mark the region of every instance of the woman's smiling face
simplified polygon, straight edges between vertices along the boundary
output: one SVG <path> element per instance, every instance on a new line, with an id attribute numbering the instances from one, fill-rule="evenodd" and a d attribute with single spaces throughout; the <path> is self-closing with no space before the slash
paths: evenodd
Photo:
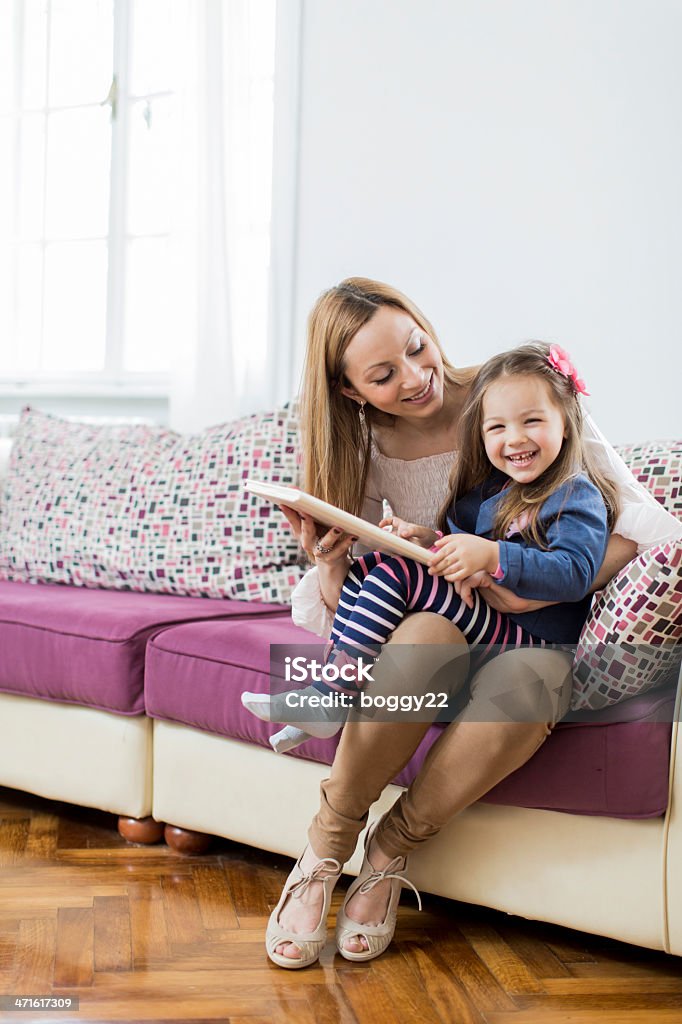
<path id="1" fill-rule="evenodd" d="M 443 364 L 439 348 L 406 312 L 391 306 L 381 306 L 375 314 L 355 335 L 347 347 L 344 359 L 344 373 L 352 387 L 342 387 L 343 394 L 356 400 L 362 399 L 384 413 L 405 418 L 424 419 L 441 410 L 443 402 Z"/>

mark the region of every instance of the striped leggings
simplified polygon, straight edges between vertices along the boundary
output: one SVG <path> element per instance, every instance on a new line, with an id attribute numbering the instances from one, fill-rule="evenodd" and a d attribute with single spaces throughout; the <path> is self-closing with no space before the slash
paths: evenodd
<path id="1" fill-rule="evenodd" d="M 408 611 L 430 611 L 445 616 L 456 625 L 467 639 L 471 650 L 471 669 L 476 670 L 490 657 L 511 648 L 545 646 L 545 641 L 533 636 L 503 613 L 491 608 L 475 589 L 472 594 L 474 607 L 469 608 L 456 592 L 454 585 L 440 576 L 429 576 L 426 566 L 407 558 L 383 556 L 379 551 L 358 558 L 352 565 L 343 586 L 337 611 L 332 627 L 331 640 L 334 646 L 328 660 L 332 662 L 358 658 L 361 654 L 364 661 L 373 661 Z M 344 679 L 344 684 L 319 681 L 314 684 L 316 690 L 326 693 L 341 691 L 353 694 L 361 688 L 355 681 Z"/>

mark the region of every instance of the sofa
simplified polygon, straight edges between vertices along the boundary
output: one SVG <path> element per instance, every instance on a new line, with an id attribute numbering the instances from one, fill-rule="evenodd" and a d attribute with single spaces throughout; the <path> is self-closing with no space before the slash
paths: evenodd
<path id="1" fill-rule="evenodd" d="M 274 754 L 267 742 L 275 728 L 249 715 L 241 706 L 240 693 L 268 688 L 270 645 L 320 642 L 292 623 L 284 602 L 192 596 L 0 579 L 0 785 L 119 814 L 124 832 L 133 839 L 158 838 L 153 822 L 166 823 L 169 836 L 214 835 L 294 857 L 300 853 L 337 740 L 313 740 L 287 755 Z M 682 681 L 678 667 L 668 671 L 653 689 L 598 711 L 578 711 L 562 722 L 530 761 L 457 818 L 411 858 L 411 878 L 421 890 L 682 955 L 682 803 L 682 758 L 676 758 Z M 434 724 L 408 766 L 371 809 L 370 821 L 385 810 L 415 773 L 442 725 Z M 0 446 L 0 480 L 7 469 L 8 445 Z M 358 873 L 361 844 L 345 870 Z M 8 527 L 0 514 L 0 532 Z"/>

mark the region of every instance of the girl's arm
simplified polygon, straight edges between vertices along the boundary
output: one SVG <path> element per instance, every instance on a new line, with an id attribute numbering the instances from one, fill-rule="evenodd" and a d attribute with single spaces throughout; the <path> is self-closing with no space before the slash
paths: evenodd
<path id="1" fill-rule="evenodd" d="M 597 488 L 585 476 L 578 476 L 554 492 L 543 505 L 541 516 L 546 538 L 547 549 L 543 550 L 506 540 L 498 541 L 500 568 L 498 580 L 518 595 L 535 600 L 565 602 L 577 602 L 590 592 L 605 558 L 609 536 L 603 499 Z"/>
<path id="2" fill-rule="evenodd" d="M 456 532 L 437 542 L 438 551 L 428 569 L 431 574 L 442 575 L 456 584 L 476 574 L 478 585 L 482 582 L 479 572 L 484 570 L 518 597 L 545 602 L 577 602 L 589 593 L 605 558 L 609 536 L 603 499 L 597 488 L 584 476 L 578 476 L 558 489 L 543 504 L 541 515 L 546 544 L 543 549 L 505 539 L 495 541 L 478 536 Z"/>
<path id="3" fill-rule="evenodd" d="M 496 583 L 487 573 L 480 573 L 475 580 L 475 587 L 482 592 L 482 596 L 489 606 L 503 613 L 520 614 L 546 607 L 559 602 L 536 600 L 520 597 L 509 589 Z M 613 533 L 609 540 L 604 560 L 590 590 L 593 593 L 603 588 L 636 554 L 636 544 Z M 465 580 L 456 588 L 466 601 L 473 587 Z"/>

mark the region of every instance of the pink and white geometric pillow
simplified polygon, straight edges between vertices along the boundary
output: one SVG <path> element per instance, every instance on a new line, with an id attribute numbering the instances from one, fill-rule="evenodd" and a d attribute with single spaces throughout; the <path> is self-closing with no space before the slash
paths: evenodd
<path id="1" fill-rule="evenodd" d="M 583 628 L 574 661 L 574 683 L 571 707 L 575 710 L 601 708 L 653 688 L 679 667 L 682 656 L 682 541 L 675 541 L 649 549 L 626 566 L 600 593 L 595 600 L 590 617 Z"/>
<path id="2" fill-rule="evenodd" d="M 590 616 L 582 631 L 574 663 L 574 685 L 572 703 L 574 709 L 598 709 L 655 687 L 676 671 L 682 657 L 682 542 L 676 541 L 649 549 L 626 566 L 595 599 Z M 655 441 L 621 447 L 617 450 L 633 474 L 669 512 L 682 521 L 682 441 Z"/>
<path id="3" fill-rule="evenodd" d="M 164 428 L 144 426 L 96 426 L 68 421 L 30 409 L 24 410 L 15 438 L 4 494 L 0 544 L 0 578 L 30 582 L 57 582 L 84 586 L 198 596 L 286 603 L 304 571 L 299 562 L 299 546 L 285 518 L 277 509 L 244 491 L 244 480 L 250 476 L 270 482 L 297 484 L 300 443 L 296 408 L 287 407 L 254 415 L 186 437 Z"/>
<path id="4" fill-rule="evenodd" d="M 682 442 L 668 441 L 653 441 L 619 447 L 617 450 L 636 479 L 646 487 L 659 502 L 671 513 L 682 521 Z"/>

